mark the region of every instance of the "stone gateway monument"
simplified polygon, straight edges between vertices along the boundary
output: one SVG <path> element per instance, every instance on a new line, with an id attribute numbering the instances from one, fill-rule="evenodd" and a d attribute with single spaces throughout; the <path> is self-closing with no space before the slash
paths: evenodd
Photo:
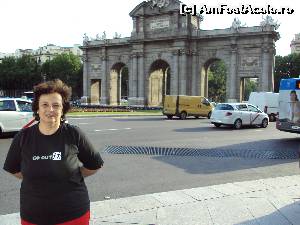
<path id="1" fill-rule="evenodd" d="M 133 24 L 133 29 L 130 37 L 122 38 L 116 33 L 113 39 L 107 39 L 104 31 L 102 36 L 91 39 L 85 35 L 82 48 L 84 68 L 83 75 L 83 94 L 92 104 L 111 105 L 119 105 L 128 100 L 128 105 L 151 106 L 161 106 L 166 94 L 181 95 L 197 95 L 208 96 L 208 68 L 214 61 L 221 60 L 225 63 L 227 71 L 226 88 L 226 99 L 230 102 L 241 101 L 242 97 L 245 78 L 258 78 L 258 91 L 273 91 L 273 78 L 275 47 L 275 41 L 279 39 L 279 34 L 275 30 L 279 27 L 268 15 L 259 26 L 249 27 L 244 27 L 236 17 L 228 29 L 208 30 L 201 30 L 202 16 L 180 15 L 180 0 L 148 0 L 137 5 L 130 13 Z"/>

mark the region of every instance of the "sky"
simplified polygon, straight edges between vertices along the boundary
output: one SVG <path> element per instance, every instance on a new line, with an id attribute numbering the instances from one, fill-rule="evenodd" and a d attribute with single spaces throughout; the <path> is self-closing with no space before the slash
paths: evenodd
<path id="1" fill-rule="evenodd" d="M 132 30 L 132 20 L 129 14 L 142 0 L 39 0 L 0 0 L 0 52 L 5 53 L 13 53 L 17 49 L 37 49 L 48 44 L 52 44 L 65 47 L 70 47 L 76 44 L 82 44 L 84 34 L 90 37 L 95 38 L 98 33 L 100 37 L 105 30 L 107 38 L 112 38 L 116 31 L 123 37 L 129 37 Z M 300 0 L 234 0 L 180 0 L 185 4 L 189 6 L 196 6 L 198 12 L 204 4 L 208 7 L 219 7 L 224 3 L 229 8 L 241 7 L 241 5 L 250 5 L 253 7 L 263 7 L 267 8 L 269 5 L 274 8 L 280 9 L 284 7 L 295 10 L 293 14 L 271 15 L 273 19 L 280 24 L 278 31 L 281 37 L 276 43 L 276 53 L 283 56 L 290 54 L 290 44 L 296 33 L 300 33 Z M 258 26 L 262 20 L 262 15 L 230 15 L 225 13 L 222 15 L 204 15 L 204 19 L 200 25 L 200 29 L 208 30 L 229 28 L 236 16 L 245 26 Z"/>

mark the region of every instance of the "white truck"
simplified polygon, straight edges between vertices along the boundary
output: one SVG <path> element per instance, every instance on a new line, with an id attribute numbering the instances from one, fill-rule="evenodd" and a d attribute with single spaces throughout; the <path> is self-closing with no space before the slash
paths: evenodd
<path id="1" fill-rule="evenodd" d="M 274 121 L 276 121 L 276 116 L 278 115 L 279 99 L 278 101 L 279 93 L 269 92 L 251 92 L 249 98 L 248 103 L 249 103 L 258 107 L 259 109 L 268 114 L 270 123 L 271 122 Z"/>

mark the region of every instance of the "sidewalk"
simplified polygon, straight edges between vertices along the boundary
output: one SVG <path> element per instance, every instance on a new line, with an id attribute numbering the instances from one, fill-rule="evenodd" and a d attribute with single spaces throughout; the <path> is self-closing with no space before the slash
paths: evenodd
<path id="1" fill-rule="evenodd" d="M 108 200 L 91 203 L 91 225 L 165 225 L 243 225 L 300 225 L 300 175 L 289 176 L 256 180 L 252 181 L 239 182 L 167 192 L 117 199 Z M 19 214 L 13 214 L 0 216 L 0 225 L 15 225 L 19 224 Z"/>

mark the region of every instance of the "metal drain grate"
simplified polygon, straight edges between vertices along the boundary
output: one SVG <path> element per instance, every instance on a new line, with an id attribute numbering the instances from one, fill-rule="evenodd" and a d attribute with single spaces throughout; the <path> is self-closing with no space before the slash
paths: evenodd
<path id="1" fill-rule="evenodd" d="M 167 156 L 182 156 L 201 157 L 201 156 L 208 157 L 216 157 L 223 158 L 227 157 L 246 158 L 269 159 L 298 159 L 299 155 L 298 150 L 285 150 L 287 149 L 279 150 L 264 150 L 242 149 L 235 149 L 231 150 L 223 149 L 225 150 L 219 149 L 208 149 L 186 148 L 178 148 L 158 147 L 136 146 L 109 146 L 105 148 L 104 152 L 111 154 L 140 154 L 144 155 Z"/>

